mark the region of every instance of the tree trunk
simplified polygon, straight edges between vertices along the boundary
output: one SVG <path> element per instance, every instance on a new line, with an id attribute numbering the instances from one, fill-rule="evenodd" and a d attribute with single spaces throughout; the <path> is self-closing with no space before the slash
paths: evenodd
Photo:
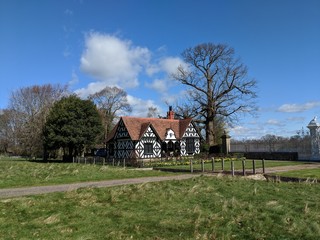
<path id="1" fill-rule="evenodd" d="M 207 110 L 206 129 L 206 143 L 210 146 L 212 146 L 216 144 L 215 139 L 215 132 L 214 119 L 214 115 L 215 103 L 213 99 L 212 82 L 213 80 L 211 75 L 210 77 L 210 74 L 208 70 L 207 70 L 205 75 L 207 83 L 207 88 L 206 92 L 207 98 Z"/>
<path id="2" fill-rule="evenodd" d="M 216 145 L 215 136 L 215 132 L 214 121 L 212 120 L 208 120 L 206 123 L 206 142 L 209 146 L 213 146 Z"/>

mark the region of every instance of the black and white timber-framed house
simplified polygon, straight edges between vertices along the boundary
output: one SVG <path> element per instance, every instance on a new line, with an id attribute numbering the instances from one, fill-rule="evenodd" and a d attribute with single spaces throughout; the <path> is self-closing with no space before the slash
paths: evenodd
<path id="1" fill-rule="evenodd" d="M 170 156 L 191 156 L 200 153 L 200 135 L 195 126 L 191 118 L 187 119 L 174 119 L 174 113 L 170 107 L 166 119 L 158 118 L 121 117 L 119 121 L 116 125 L 107 139 L 107 144 L 109 151 L 109 156 L 119 159 L 147 159 L 160 158 Z"/>

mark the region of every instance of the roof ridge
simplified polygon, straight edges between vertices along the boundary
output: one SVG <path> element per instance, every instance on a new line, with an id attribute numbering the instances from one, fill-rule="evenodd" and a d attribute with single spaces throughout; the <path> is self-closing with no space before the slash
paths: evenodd
<path id="1" fill-rule="evenodd" d="M 192 118 L 176 119 L 159 118 L 151 118 L 145 117 L 129 116 L 123 116 L 120 118 L 132 118 L 144 120 L 156 120 L 171 121 L 179 121 L 192 120 Z"/>
<path id="2" fill-rule="evenodd" d="M 142 137 L 148 126 L 151 126 L 156 135 L 162 140 L 164 140 L 168 128 L 173 130 L 178 138 L 181 139 L 190 122 L 192 122 L 192 118 L 180 119 L 174 119 L 152 118 L 145 118 L 130 116 L 122 116 L 116 126 L 118 125 L 121 120 L 122 120 L 127 130 L 129 135 L 132 140 L 138 140 Z M 116 129 L 113 129 L 113 137 Z"/>

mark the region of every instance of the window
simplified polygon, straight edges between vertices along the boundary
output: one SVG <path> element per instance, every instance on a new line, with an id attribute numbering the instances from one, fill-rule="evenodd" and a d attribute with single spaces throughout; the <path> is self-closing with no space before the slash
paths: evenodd
<path id="1" fill-rule="evenodd" d="M 144 143 L 144 154 L 147 155 L 152 155 L 153 153 L 153 144 L 151 143 Z"/>
<path id="2" fill-rule="evenodd" d="M 188 154 L 193 154 L 195 152 L 195 148 L 194 139 L 192 138 L 187 138 L 186 141 L 186 149 Z"/>
<path id="3" fill-rule="evenodd" d="M 167 150 L 170 151 L 174 151 L 174 145 L 172 141 L 169 141 L 168 143 Z"/>
<path id="4" fill-rule="evenodd" d="M 115 151 L 114 147 L 115 147 L 113 143 L 111 144 L 110 144 L 108 148 L 109 150 L 109 156 L 114 156 L 114 149 Z"/>

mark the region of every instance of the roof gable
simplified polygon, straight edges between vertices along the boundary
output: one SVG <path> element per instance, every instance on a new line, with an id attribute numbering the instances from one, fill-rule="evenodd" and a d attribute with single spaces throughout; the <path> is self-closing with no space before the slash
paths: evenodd
<path id="1" fill-rule="evenodd" d="M 150 128 L 153 134 L 158 138 L 161 138 L 158 135 L 158 134 L 154 128 L 151 123 L 143 123 L 141 126 L 141 132 L 139 138 L 140 139 L 145 136 L 146 136 L 145 133 L 146 135 L 149 129 Z"/>
<path id="2" fill-rule="evenodd" d="M 181 139 L 184 133 L 193 119 L 170 119 L 150 118 L 128 117 L 121 117 L 120 122 L 122 121 L 126 128 L 130 136 L 131 140 L 140 140 L 143 135 L 147 130 L 149 126 L 153 129 L 156 135 L 162 140 L 164 140 L 168 129 L 172 129 L 174 132 L 177 139 Z M 116 133 L 115 129 L 111 132 L 112 136 L 108 137 L 108 141 L 112 139 Z M 119 123 L 115 127 L 116 128 L 118 127 Z"/>

